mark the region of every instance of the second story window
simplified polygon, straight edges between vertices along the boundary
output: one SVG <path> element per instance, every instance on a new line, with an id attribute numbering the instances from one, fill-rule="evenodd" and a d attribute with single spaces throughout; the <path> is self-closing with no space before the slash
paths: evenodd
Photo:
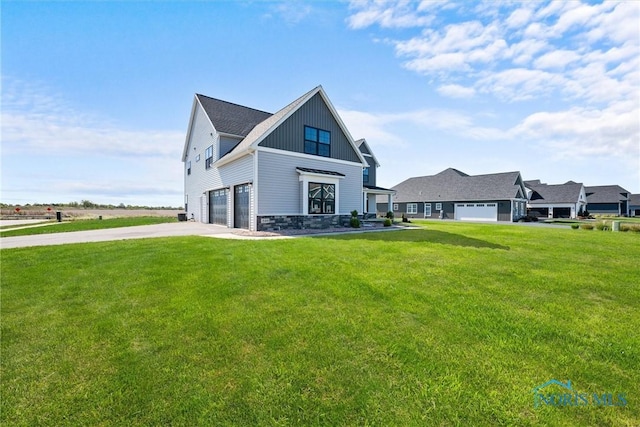
<path id="1" fill-rule="evenodd" d="M 363 169 L 363 183 L 369 183 L 369 167 L 367 167 Z"/>
<path id="2" fill-rule="evenodd" d="M 191 173 L 191 161 L 188 161 L 187 164 L 187 175 L 190 175 Z"/>
<path id="3" fill-rule="evenodd" d="M 305 126 L 304 129 L 305 136 L 304 151 L 307 154 L 320 155 L 318 156 L 330 157 L 330 152 L 331 136 L 330 132 L 307 126 Z"/>
<path id="4" fill-rule="evenodd" d="M 213 162 L 213 145 L 212 145 L 208 147 L 205 152 L 205 168 L 207 169 L 211 168 L 211 166 Z"/>

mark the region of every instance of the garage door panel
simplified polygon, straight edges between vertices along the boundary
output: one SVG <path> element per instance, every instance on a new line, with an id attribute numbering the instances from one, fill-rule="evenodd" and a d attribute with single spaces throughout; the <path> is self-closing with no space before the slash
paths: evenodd
<path id="1" fill-rule="evenodd" d="M 222 190 L 211 191 L 209 194 L 209 222 L 214 224 L 223 225 L 227 225 L 228 195 L 228 189 L 220 189 Z"/>
<path id="2" fill-rule="evenodd" d="M 455 219 L 458 220 L 493 221 L 497 221 L 497 203 L 460 203 L 455 205 Z"/>

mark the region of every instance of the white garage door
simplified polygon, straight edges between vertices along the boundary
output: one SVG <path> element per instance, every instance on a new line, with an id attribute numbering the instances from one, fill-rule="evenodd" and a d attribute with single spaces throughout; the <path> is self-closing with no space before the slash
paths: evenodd
<path id="1" fill-rule="evenodd" d="M 495 221 L 497 221 L 497 203 L 467 203 L 461 204 L 455 204 L 455 220 Z"/>

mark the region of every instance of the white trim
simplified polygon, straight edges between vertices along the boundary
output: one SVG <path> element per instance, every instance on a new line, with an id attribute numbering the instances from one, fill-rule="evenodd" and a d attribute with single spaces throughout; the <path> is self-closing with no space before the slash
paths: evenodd
<path id="1" fill-rule="evenodd" d="M 331 184 L 335 185 L 335 212 L 332 214 L 311 214 L 314 215 L 340 215 L 339 204 L 340 199 L 339 196 L 339 184 L 341 177 L 309 173 L 298 171 L 300 175 L 299 180 L 302 184 L 302 215 L 310 215 L 308 211 L 309 199 L 308 195 L 309 191 L 309 183 L 311 182 L 323 184 Z"/>
<path id="2" fill-rule="evenodd" d="M 257 231 L 257 213 L 259 204 L 258 203 L 258 194 L 259 196 L 258 187 L 258 152 L 251 153 L 253 160 L 253 184 L 251 188 L 252 192 L 250 195 L 253 201 L 254 211 L 250 219 L 250 230 Z"/>
<path id="3" fill-rule="evenodd" d="M 268 147 L 258 146 L 255 151 L 262 151 L 280 155 L 287 155 L 293 157 L 305 158 L 306 159 L 321 160 L 325 162 L 340 164 L 344 164 L 354 166 L 363 166 L 363 163 L 349 161 L 345 160 L 326 157 L 308 154 L 295 152 Z"/>

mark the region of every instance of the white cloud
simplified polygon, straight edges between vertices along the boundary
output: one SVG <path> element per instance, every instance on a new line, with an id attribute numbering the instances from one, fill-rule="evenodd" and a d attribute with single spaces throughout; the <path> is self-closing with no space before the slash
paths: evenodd
<path id="1" fill-rule="evenodd" d="M 3 77 L 3 105 L 1 121 L 3 173 L 2 199 L 19 197 L 21 202 L 25 199 L 30 202 L 64 202 L 83 198 L 105 203 L 125 201 L 132 204 L 175 205 L 181 204 L 182 176 L 180 158 L 185 132 L 136 129 L 121 129 L 106 119 L 73 109 L 60 95 L 49 95 L 52 91 L 45 86 Z"/>
<path id="2" fill-rule="evenodd" d="M 446 84 L 448 85 L 443 85 L 437 88 L 438 93 L 444 96 L 452 98 L 472 98 L 475 94 L 475 90 L 476 89 L 455 84 Z"/>
<path id="3" fill-rule="evenodd" d="M 433 5 L 417 4 L 407 1 L 374 1 L 362 0 L 351 2 L 349 8 L 355 12 L 347 19 L 349 27 L 353 29 L 362 29 L 377 24 L 384 28 L 403 28 L 427 25 L 433 20 L 430 15 L 420 15 L 418 11 L 423 11 Z M 413 10 L 414 6 L 417 6 L 417 10 Z"/>
<path id="4" fill-rule="evenodd" d="M 541 69 L 562 69 L 572 62 L 578 61 L 581 57 L 578 53 L 568 50 L 555 50 L 538 57 L 534 62 L 534 67 Z"/>

